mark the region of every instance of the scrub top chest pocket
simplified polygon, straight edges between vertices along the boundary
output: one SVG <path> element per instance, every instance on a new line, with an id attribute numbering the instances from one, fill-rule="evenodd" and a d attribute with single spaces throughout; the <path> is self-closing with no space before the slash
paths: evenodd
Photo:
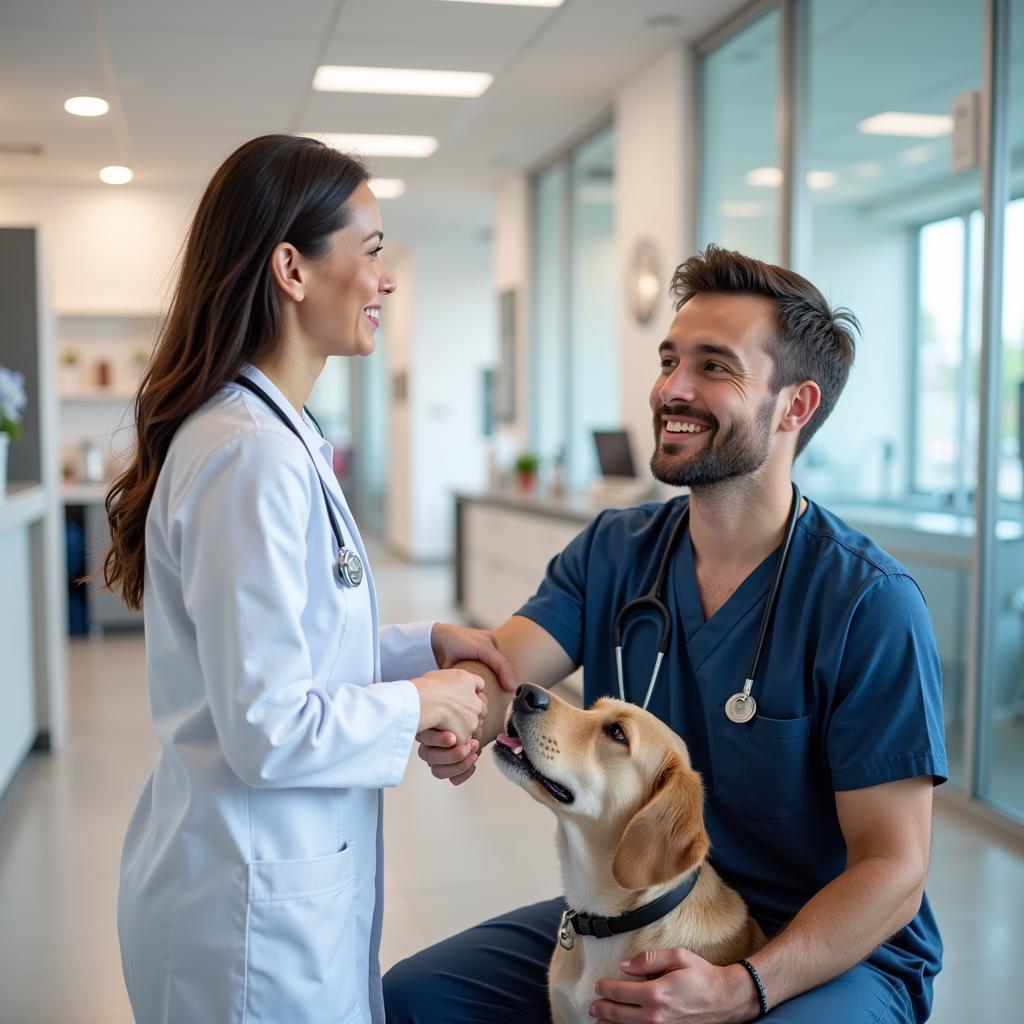
<path id="1" fill-rule="evenodd" d="M 778 822 L 796 819 L 813 813 L 817 803 L 816 795 L 809 789 L 809 780 L 815 777 L 812 748 L 812 715 L 781 719 L 771 718 L 759 712 L 749 723 L 739 724 L 728 720 L 723 713 L 716 714 L 719 721 L 713 768 L 714 778 L 714 802 L 722 808 L 753 821 Z"/>

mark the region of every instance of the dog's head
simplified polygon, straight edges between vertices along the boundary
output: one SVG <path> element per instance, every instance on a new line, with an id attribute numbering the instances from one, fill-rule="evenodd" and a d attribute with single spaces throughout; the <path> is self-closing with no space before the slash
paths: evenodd
<path id="1" fill-rule="evenodd" d="M 653 715 L 630 703 L 602 698 L 588 710 L 579 710 L 540 687 L 525 684 L 516 692 L 505 727 L 495 746 L 495 756 L 503 772 L 566 822 L 571 821 L 604 849 L 613 850 L 612 876 L 620 886 L 631 891 L 665 883 L 697 867 L 706 857 L 710 845 L 703 821 L 703 792 L 699 774 L 693 770 L 685 744 L 672 730 Z"/>

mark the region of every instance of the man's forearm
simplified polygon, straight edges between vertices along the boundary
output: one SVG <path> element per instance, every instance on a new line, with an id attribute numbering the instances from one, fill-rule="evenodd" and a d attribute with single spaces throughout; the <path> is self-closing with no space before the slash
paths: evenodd
<path id="1" fill-rule="evenodd" d="M 911 920 L 919 909 L 924 883 L 923 873 L 895 860 L 875 855 L 849 867 L 807 903 L 788 926 L 759 952 L 748 958 L 759 971 L 771 1006 L 819 985 L 851 968 Z"/>
<path id="2" fill-rule="evenodd" d="M 499 732 L 503 729 L 508 707 L 514 695 L 502 689 L 494 672 L 480 661 L 459 662 L 455 667 L 475 674 L 484 679 L 486 696 L 488 701 L 488 710 L 484 723 L 474 736 L 481 743 L 481 748 L 495 740 Z"/>

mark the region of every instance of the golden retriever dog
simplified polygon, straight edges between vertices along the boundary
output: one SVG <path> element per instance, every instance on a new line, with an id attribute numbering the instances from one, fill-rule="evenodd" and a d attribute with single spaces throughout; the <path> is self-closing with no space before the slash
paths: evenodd
<path id="1" fill-rule="evenodd" d="M 540 687 L 525 684 L 517 690 L 504 728 L 495 745 L 495 757 L 505 775 L 554 812 L 558 821 L 557 840 L 565 897 L 571 911 L 563 919 L 549 973 L 549 994 L 555 1024 L 585 1022 L 600 978 L 623 978 L 617 965 L 644 950 L 683 947 L 719 966 L 752 954 L 767 941 L 739 895 L 726 885 L 706 860 L 710 844 L 703 820 L 703 790 L 699 774 L 692 768 L 685 744 L 667 725 L 639 707 L 613 699 L 600 699 L 590 710 L 579 710 Z M 612 935 L 637 920 L 608 921 L 639 910 L 641 918 L 661 911 L 666 905 L 679 904 L 649 923 Z M 642 910 L 664 897 L 651 911 Z"/>

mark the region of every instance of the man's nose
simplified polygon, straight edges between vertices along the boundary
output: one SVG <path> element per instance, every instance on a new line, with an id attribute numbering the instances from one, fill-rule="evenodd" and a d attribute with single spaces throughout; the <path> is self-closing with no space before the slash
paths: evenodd
<path id="1" fill-rule="evenodd" d="M 547 710 L 550 704 L 550 699 L 548 693 L 538 686 L 531 684 L 524 684 L 517 689 L 513 703 L 513 710 L 517 713 L 525 715 L 539 713 Z"/>
<path id="2" fill-rule="evenodd" d="M 680 367 L 676 367 L 669 377 L 662 383 L 658 391 L 658 396 L 664 406 L 680 402 L 695 404 L 696 392 L 693 378 L 690 372 Z"/>

